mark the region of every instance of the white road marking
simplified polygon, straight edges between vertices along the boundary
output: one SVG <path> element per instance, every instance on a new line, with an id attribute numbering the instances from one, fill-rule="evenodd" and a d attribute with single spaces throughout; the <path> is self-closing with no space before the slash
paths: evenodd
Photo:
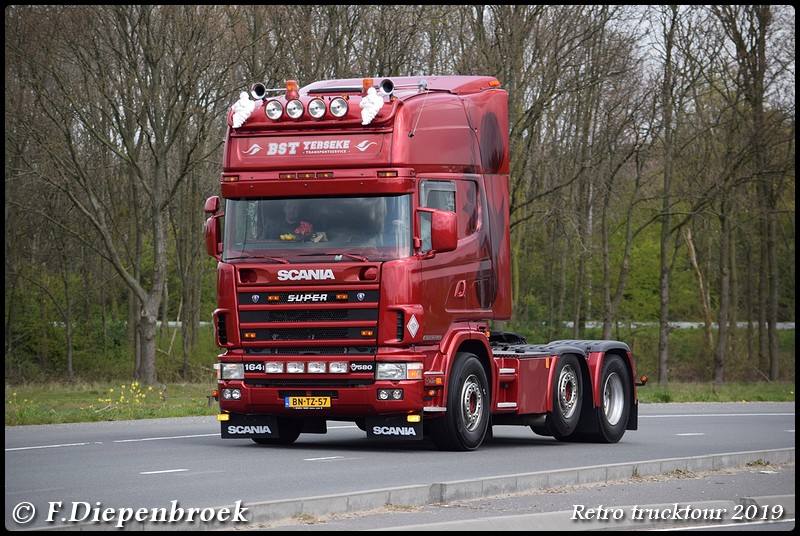
<path id="1" fill-rule="evenodd" d="M 112 442 L 117 443 L 149 441 L 163 440 L 176 439 L 191 438 L 196 437 L 205 437 L 218 436 L 219 434 L 214 434 L 199 434 L 193 435 L 171 436 L 158 437 L 142 438 L 135 439 L 115 440 Z"/>
<path id="2" fill-rule="evenodd" d="M 6 448 L 5 451 L 7 452 L 11 451 L 28 450 L 40 449 L 51 448 L 70 447 L 75 446 L 85 446 L 90 444 L 88 443 L 73 443 L 71 444 L 63 444 L 47 445 L 24 447 L 10 448 Z"/>
<path id="3" fill-rule="evenodd" d="M 160 474 L 168 473 L 185 472 L 189 470 L 187 469 L 171 469 L 171 470 L 149 471 L 144 472 L 140 472 L 141 475 L 145 475 Z"/>

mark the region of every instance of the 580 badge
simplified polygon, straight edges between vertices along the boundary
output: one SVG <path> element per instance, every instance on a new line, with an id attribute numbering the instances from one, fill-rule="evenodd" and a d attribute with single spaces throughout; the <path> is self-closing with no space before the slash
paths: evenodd
<path id="1" fill-rule="evenodd" d="M 350 372 L 374 372 L 374 367 L 375 367 L 374 363 L 368 362 L 350 362 Z"/>

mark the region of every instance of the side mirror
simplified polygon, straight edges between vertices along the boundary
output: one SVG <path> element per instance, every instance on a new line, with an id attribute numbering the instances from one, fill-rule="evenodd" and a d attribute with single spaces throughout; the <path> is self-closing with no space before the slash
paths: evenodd
<path id="1" fill-rule="evenodd" d="M 448 252 L 456 249 L 457 245 L 457 215 L 453 212 L 440 210 L 436 210 L 432 213 L 431 226 L 431 239 L 432 249 L 438 253 Z"/>
<path id="2" fill-rule="evenodd" d="M 205 237 L 207 254 L 215 258 L 219 261 L 221 259 L 222 245 L 220 241 L 221 229 L 221 214 L 214 214 L 206 220 L 205 227 Z"/>
<path id="3" fill-rule="evenodd" d="M 204 206 L 204 211 L 211 216 L 206 220 L 205 227 L 206 250 L 209 255 L 216 258 L 219 262 L 221 258 L 221 245 L 220 241 L 221 235 L 221 218 L 224 214 L 217 214 L 220 207 L 220 198 L 217 196 L 212 196 L 207 199 Z"/>
<path id="4" fill-rule="evenodd" d="M 217 213 L 219 209 L 220 203 L 220 198 L 217 196 L 212 196 L 207 199 L 204 206 L 204 210 L 206 214 L 212 215 Z"/>
<path id="5" fill-rule="evenodd" d="M 420 230 L 420 237 L 415 239 L 415 248 L 420 248 L 426 258 L 432 257 L 436 254 L 455 250 L 457 246 L 457 217 L 455 213 L 447 211 L 423 207 L 417 208 Z"/>

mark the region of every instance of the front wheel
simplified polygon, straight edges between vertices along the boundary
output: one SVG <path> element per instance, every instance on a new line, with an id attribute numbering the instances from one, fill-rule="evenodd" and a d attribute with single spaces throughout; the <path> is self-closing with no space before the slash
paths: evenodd
<path id="1" fill-rule="evenodd" d="M 580 365 L 577 356 L 569 354 L 558 358 L 555 374 L 556 380 L 553 386 L 553 410 L 547 415 L 546 423 L 555 438 L 559 440 L 566 440 L 575 432 L 580 418 L 584 395 Z"/>
<path id="2" fill-rule="evenodd" d="M 457 355 L 448 381 L 447 410 L 444 415 L 429 422 L 430 435 L 435 445 L 441 450 L 469 451 L 477 449 L 484 440 L 489 426 L 490 410 L 490 400 L 487 377 L 484 369 L 476 355 L 464 352 Z"/>

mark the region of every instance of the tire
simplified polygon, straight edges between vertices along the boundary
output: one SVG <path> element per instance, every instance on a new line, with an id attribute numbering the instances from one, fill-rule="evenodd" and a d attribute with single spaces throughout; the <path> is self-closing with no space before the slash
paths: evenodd
<path id="1" fill-rule="evenodd" d="M 567 440 L 575 431 L 580 419 L 584 396 L 583 379 L 578 359 L 575 355 L 570 354 L 559 357 L 556 366 L 555 376 L 556 380 L 553 386 L 553 409 L 547 416 L 546 422 L 553 436 L 559 440 Z"/>
<path id="2" fill-rule="evenodd" d="M 304 421 L 300 419 L 278 418 L 278 432 L 279 436 L 276 438 L 252 438 L 252 441 L 260 445 L 285 445 L 294 443 L 299 436 L 303 428 Z"/>
<path id="3" fill-rule="evenodd" d="M 601 442 L 610 443 L 617 443 L 625 433 L 631 408 L 631 382 L 628 371 L 621 357 L 610 353 L 605 358 L 602 370 L 602 377 L 600 387 L 600 406 L 597 411 L 599 431 L 596 435 L 596 439 Z"/>
<path id="4" fill-rule="evenodd" d="M 464 352 L 457 355 L 448 380 L 447 411 L 443 416 L 429 421 L 430 436 L 437 448 L 441 450 L 460 451 L 469 451 L 477 449 L 486 437 L 490 419 L 490 399 L 487 376 L 484 369 L 476 355 Z"/>

